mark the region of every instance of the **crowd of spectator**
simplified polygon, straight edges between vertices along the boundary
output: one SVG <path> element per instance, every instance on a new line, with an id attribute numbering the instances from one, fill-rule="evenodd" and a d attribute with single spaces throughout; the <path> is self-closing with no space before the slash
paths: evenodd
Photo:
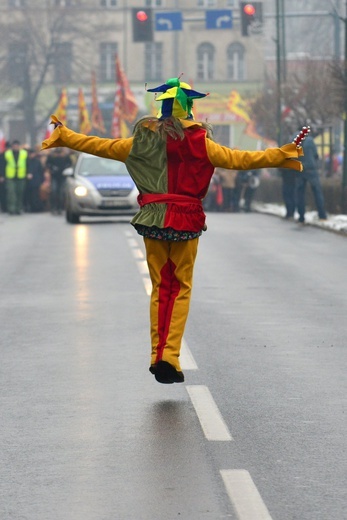
<path id="1" fill-rule="evenodd" d="M 233 212 L 237 213 L 241 211 L 248 212 L 252 211 L 252 203 L 256 190 L 260 183 L 259 177 L 260 170 L 239 171 L 217 168 L 212 178 L 209 190 L 204 202 L 204 207 L 206 211 L 216 211 Z"/>
<path id="2" fill-rule="evenodd" d="M 62 148 L 56 149 L 48 154 L 37 148 L 33 149 L 15 140 L 11 142 L 6 142 L 4 151 L 0 155 L 0 211 L 12 215 L 19 215 L 23 213 L 33 213 L 49 211 L 53 214 L 61 214 L 64 207 L 64 186 L 65 178 L 63 171 L 74 163 L 74 157 L 69 150 Z"/>

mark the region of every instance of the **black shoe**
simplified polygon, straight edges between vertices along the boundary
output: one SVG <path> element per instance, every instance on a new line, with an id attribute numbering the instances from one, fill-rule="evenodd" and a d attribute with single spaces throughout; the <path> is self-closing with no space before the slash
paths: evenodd
<path id="1" fill-rule="evenodd" d="M 149 370 L 155 377 L 156 381 L 163 384 L 167 384 L 180 383 L 184 382 L 184 376 L 183 372 L 177 370 L 169 363 L 165 361 L 160 361 L 155 365 L 151 365 Z"/>

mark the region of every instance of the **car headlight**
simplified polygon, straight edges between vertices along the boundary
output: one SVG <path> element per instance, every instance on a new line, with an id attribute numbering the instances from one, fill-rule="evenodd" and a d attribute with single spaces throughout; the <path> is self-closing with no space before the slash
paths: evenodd
<path id="1" fill-rule="evenodd" d="M 88 193 L 88 191 L 86 187 L 81 185 L 74 188 L 74 194 L 78 197 L 85 197 Z"/>

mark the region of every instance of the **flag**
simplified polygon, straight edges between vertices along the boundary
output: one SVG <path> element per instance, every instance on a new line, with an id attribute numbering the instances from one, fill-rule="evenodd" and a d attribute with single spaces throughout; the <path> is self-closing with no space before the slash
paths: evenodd
<path id="1" fill-rule="evenodd" d="M 111 136 L 114 138 L 120 138 L 121 136 L 121 111 L 120 107 L 121 93 L 121 89 L 119 85 L 117 85 L 115 96 L 114 105 L 114 106 L 111 129 Z"/>
<path id="2" fill-rule="evenodd" d="M 79 129 L 81 133 L 85 134 L 89 134 L 92 128 L 84 96 L 82 88 L 79 88 L 78 95 L 78 103 L 79 125 Z"/>
<path id="3" fill-rule="evenodd" d="M 4 134 L 1 128 L 0 131 L 0 153 L 3 153 L 5 150 L 6 146 L 6 142 Z"/>
<path id="4" fill-rule="evenodd" d="M 44 135 L 43 140 L 49 139 L 50 138 L 52 134 L 54 129 L 54 126 L 55 125 L 51 124 L 51 118 L 49 118 Z"/>
<path id="5" fill-rule="evenodd" d="M 54 112 L 59 121 L 65 125 L 67 124 L 67 103 L 68 105 L 67 89 L 63 88 L 59 99 L 57 108 L 56 108 L 55 112 Z"/>
<path id="6" fill-rule="evenodd" d="M 228 100 L 228 104 L 227 105 L 229 110 L 234 114 L 238 116 L 241 120 L 247 122 L 247 124 L 250 120 L 250 117 L 248 113 L 247 106 L 246 102 L 242 99 L 240 95 L 237 91 L 233 90 L 230 95 Z"/>
<path id="7" fill-rule="evenodd" d="M 101 133 L 105 135 L 106 131 L 102 114 L 98 102 L 97 94 L 96 77 L 95 70 L 92 73 L 92 103 L 91 120 L 92 128 Z"/>
<path id="8" fill-rule="evenodd" d="M 138 112 L 138 106 L 134 95 L 130 88 L 128 80 L 120 64 L 118 56 L 116 54 L 116 72 L 117 90 L 120 89 L 120 104 L 121 118 L 129 122 L 134 121 Z"/>

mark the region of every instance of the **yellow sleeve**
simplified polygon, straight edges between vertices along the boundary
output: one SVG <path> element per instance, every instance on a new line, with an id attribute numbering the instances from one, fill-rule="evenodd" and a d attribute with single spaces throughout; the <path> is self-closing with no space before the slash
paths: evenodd
<path id="1" fill-rule="evenodd" d="M 303 155 L 302 147 L 298 148 L 294 143 L 287 144 L 279 148 L 270 148 L 263 151 L 246 151 L 234 150 L 216 143 L 210 139 L 206 139 L 206 147 L 208 156 L 213 166 L 218 167 L 236 170 L 248 170 L 264 168 L 287 168 L 302 171 L 303 169 L 302 163 L 297 158 Z"/>
<path id="2" fill-rule="evenodd" d="M 102 138 L 94 136 L 88 136 L 81 134 L 75 132 L 65 126 L 61 125 L 56 127 L 49 139 L 42 142 L 42 150 L 50 148 L 61 147 L 67 147 L 74 150 L 91 154 L 106 158 L 115 159 L 125 162 L 132 148 L 133 138 L 117 139 Z M 59 123 L 56 117 L 52 115 L 52 123 Z"/>

